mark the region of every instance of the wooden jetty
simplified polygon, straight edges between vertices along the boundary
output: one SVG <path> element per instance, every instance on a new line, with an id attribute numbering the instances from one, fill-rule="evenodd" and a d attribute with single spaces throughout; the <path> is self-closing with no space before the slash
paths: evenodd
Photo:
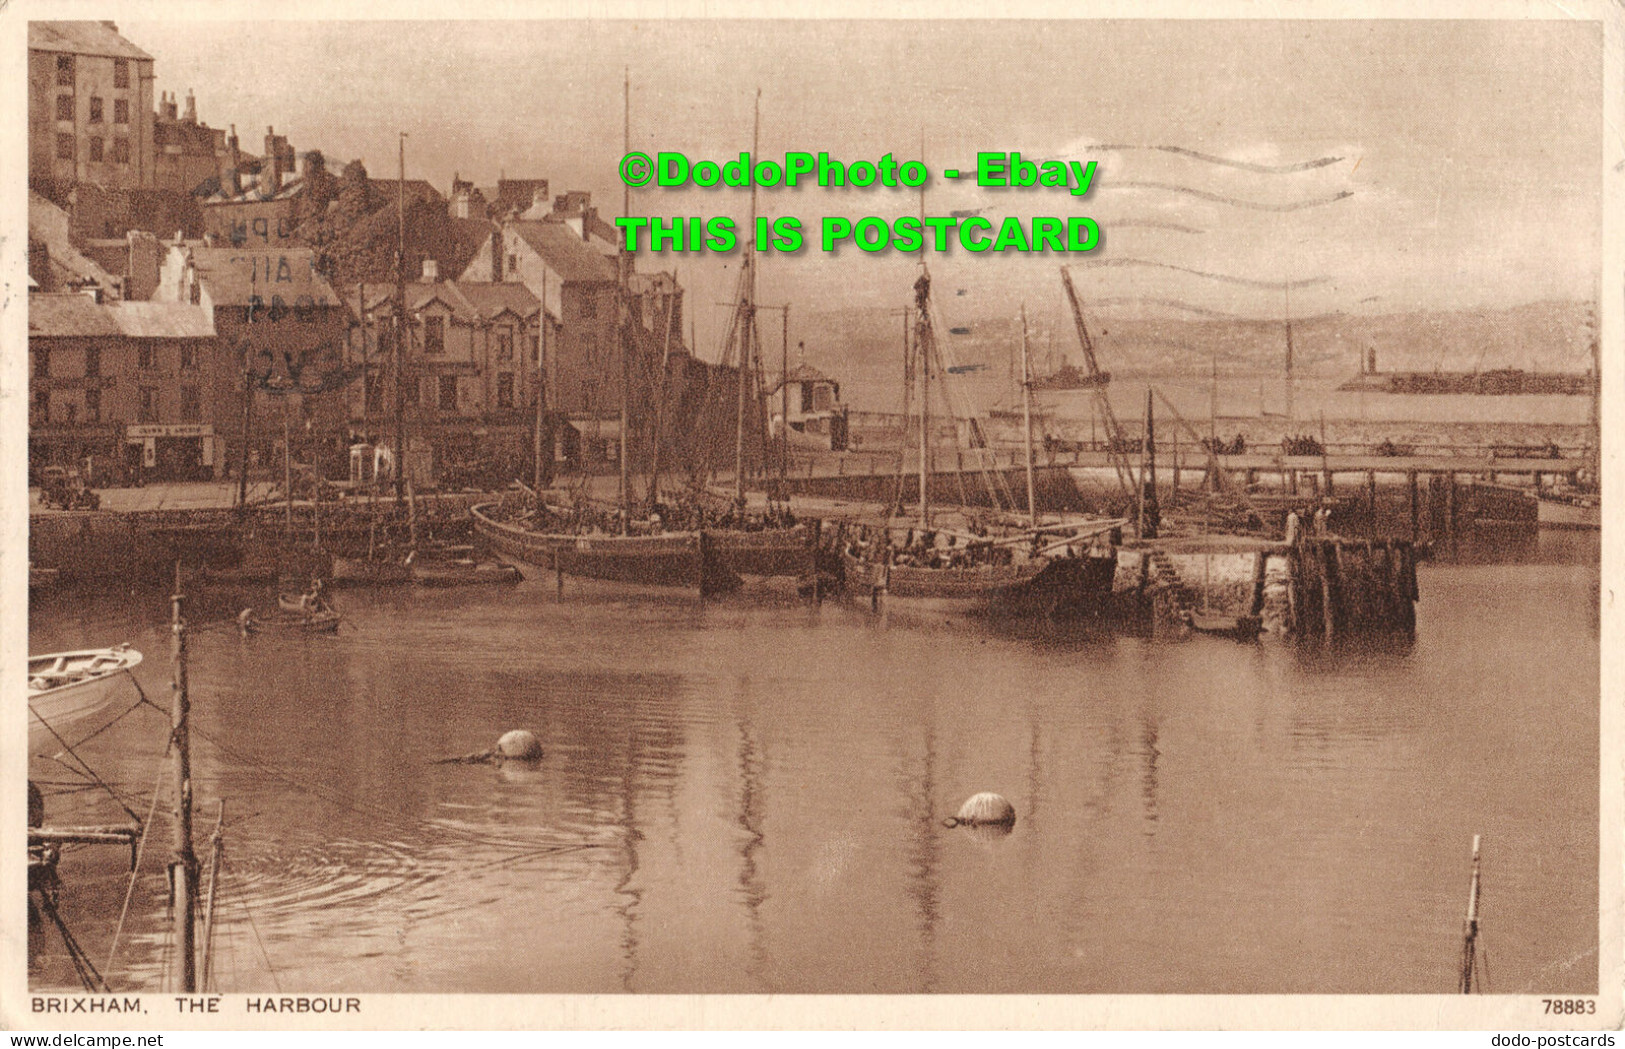
<path id="1" fill-rule="evenodd" d="M 1335 642 L 1359 636 L 1415 636 L 1416 546 L 1407 539 L 1358 539 L 1341 536 L 1297 534 L 1288 541 L 1225 535 L 1176 537 L 1126 542 L 1121 549 L 1140 557 L 1138 578 L 1119 602 L 1119 618 L 1156 632 L 1172 628 L 1246 639 L 1256 636 L 1263 623 L 1271 557 L 1284 564 L 1285 607 L 1280 617 L 1281 633 L 1298 641 Z M 1251 579 L 1243 606 L 1208 610 L 1202 583 L 1186 580 L 1171 558 L 1190 555 L 1251 556 Z"/>

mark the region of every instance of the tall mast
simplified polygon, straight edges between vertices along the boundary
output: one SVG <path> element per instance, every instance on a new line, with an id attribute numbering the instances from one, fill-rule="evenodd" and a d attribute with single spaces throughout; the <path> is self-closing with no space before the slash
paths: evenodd
<path id="1" fill-rule="evenodd" d="M 173 765 L 175 804 L 173 829 L 174 851 L 170 865 L 171 888 L 173 903 L 175 945 L 180 966 L 177 975 L 179 992 L 190 994 L 197 990 L 195 939 L 195 906 L 197 894 L 197 861 L 192 844 L 192 790 L 189 747 L 189 710 L 186 632 L 182 614 L 181 571 L 177 560 L 171 601 L 172 663 L 171 745 L 174 755 Z"/>
<path id="2" fill-rule="evenodd" d="M 1025 439 L 1024 444 L 1028 508 L 1030 525 L 1035 528 L 1039 525 L 1035 499 L 1035 487 L 1032 436 L 1031 391 L 1027 321 L 1023 302 L 1021 309 L 1022 337 L 1022 378 Z"/>
<path id="3" fill-rule="evenodd" d="M 788 500 L 784 487 L 788 470 L 788 323 L 790 308 L 788 301 L 781 309 L 782 330 L 781 335 L 781 441 L 779 479 L 781 496 Z"/>
<path id="4" fill-rule="evenodd" d="M 922 240 L 920 289 L 916 303 L 918 309 L 916 347 L 919 356 L 920 410 L 920 443 L 921 449 L 919 473 L 920 519 L 921 529 L 930 527 L 930 517 L 928 487 L 931 470 L 930 425 L 930 411 L 929 404 L 931 339 L 929 303 L 929 273 Z M 920 216 L 923 230 L 925 211 L 925 191 L 923 181 L 920 188 Z M 922 127 L 920 148 L 921 164 L 925 161 L 924 131 Z"/>
<path id="5" fill-rule="evenodd" d="M 398 237 L 396 257 L 396 298 L 394 311 L 395 401 L 395 496 L 398 510 L 404 496 L 407 462 L 405 421 L 406 337 L 407 339 L 404 246 L 404 143 L 407 133 L 399 132 L 399 173 L 397 203 Z"/>
<path id="6" fill-rule="evenodd" d="M 623 242 L 621 250 L 619 271 L 621 303 L 621 385 L 619 463 L 619 502 L 621 509 L 621 530 L 623 534 L 629 532 L 629 517 L 628 448 L 630 436 L 629 423 L 631 328 L 629 289 L 630 259 Z M 623 90 L 623 156 L 630 151 L 630 81 L 629 67 L 625 71 Z M 623 215 L 630 215 L 630 185 L 623 180 Z"/>
<path id="7" fill-rule="evenodd" d="M 664 341 L 660 369 L 657 381 L 650 474 L 647 495 L 651 508 L 658 502 L 658 493 L 664 432 L 665 402 L 672 335 L 674 326 L 677 289 L 677 272 L 675 266 L 672 275 L 672 287 L 666 301 Z"/>
<path id="8" fill-rule="evenodd" d="M 544 458 L 551 450 L 543 447 L 543 431 L 548 420 L 548 269 L 544 265 L 541 269 L 541 316 L 537 319 L 541 328 L 541 338 L 536 339 L 536 468 L 531 471 L 531 485 L 538 493 L 536 499 L 540 500 L 543 487 L 543 471 L 547 468 Z"/>
<path id="9" fill-rule="evenodd" d="M 755 270 L 757 199 L 755 183 L 752 179 L 750 218 L 751 242 L 745 261 L 745 276 L 741 351 L 740 360 L 736 441 L 736 462 L 735 499 L 741 505 L 744 501 L 744 437 L 748 382 L 753 361 L 755 326 Z M 752 164 L 759 151 L 759 105 L 761 92 L 758 87 L 754 107 Z"/>
<path id="10" fill-rule="evenodd" d="M 1290 280 L 1283 284 L 1285 296 L 1285 410 L 1288 427 L 1292 425 L 1294 418 L 1294 378 L 1293 371 L 1294 365 L 1290 305 Z"/>

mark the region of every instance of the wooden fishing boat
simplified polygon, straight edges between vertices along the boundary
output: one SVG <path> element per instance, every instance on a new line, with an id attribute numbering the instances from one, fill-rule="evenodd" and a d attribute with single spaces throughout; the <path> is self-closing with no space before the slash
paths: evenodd
<path id="1" fill-rule="evenodd" d="M 238 621 L 240 629 L 245 633 L 286 632 L 317 634 L 335 633 L 342 619 L 341 613 L 329 609 L 307 616 L 297 612 L 290 612 L 279 608 L 278 612 L 261 617 L 245 610 L 246 615 L 240 615 Z"/>
<path id="2" fill-rule="evenodd" d="M 501 584 L 516 584 L 524 578 L 516 566 L 494 561 L 478 561 L 467 558 L 417 561 L 408 567 L 411 575 L 418 586 L 443 588 Z"/>
<path id="3" fill-rule="evenodd" d="M 879 562 L 843 552 L 844 583 L 849 595 L 893 608 L 914 609 L 924 613 L 1002 618 L 1067 618 L 1102 614 L 1107 606 L 1116 569 L 1116 555 L 1036 557 L 1019 564 L 957 567 L 930 567 Z"/>
<path id="4" fill-rule="evenodd" d="M 476 531 L 496 551 L 545 569 L 579 577 L 653 586 L 699 587 L 703 592 L 717 592 L 739 586 L 739 578 L 714 566 L 707 572 L 703 533 L 695 531 L 651 535 L 576 534 L 536 531 L 495 518 L 497 503 L 475 505 L 471 510 Z"/>
<path id="5" fill-rule="evenodd" d="M 351 558 L 334 556 L 330 584 L 336 587 L 349 587 L 399 585 L 411 583 L 414 578 L 411 567 L 397 561 L 366 558 Z"/>
<path id="6" fill-rule="evenodd" d="M 66 729 L 94 716 L 128 683 L 123 676 L 142 662 L 142 654 L 126 644 L 112 648 L 55 653 L 28 657 L 29 744 L 31 753 L 49 752 L 63 745 L 58 738 Z"/>

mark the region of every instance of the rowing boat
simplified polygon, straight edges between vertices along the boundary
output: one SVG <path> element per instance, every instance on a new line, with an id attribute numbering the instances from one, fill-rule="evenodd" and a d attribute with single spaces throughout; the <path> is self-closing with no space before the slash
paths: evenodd
<path id="1" fill-rule="evenodd" d="M 55 653 L 30 657 L 28 663 L 29 744 L 31 753 L 48 752 L 64 744 L 60 737 L 65 729 L 92 717 L 103 709 L 124 682 L 123 675 L 141 663 L 143 654 L 125 644 L 113 648 Z"/>

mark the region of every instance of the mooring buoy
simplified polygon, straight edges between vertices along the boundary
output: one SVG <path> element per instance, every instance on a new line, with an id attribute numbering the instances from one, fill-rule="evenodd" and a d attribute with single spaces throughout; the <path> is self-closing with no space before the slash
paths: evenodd
<path id="1" fill-rule="evenodd" d="M 998 793 L 982 792 L 973 796 L 962 805 L 957 815 L 944 820 L 944 824 L 949 827 L 962 826 L 1012 826 L 1017 821 L 1014 806 Z"/>
<path id="2" fill-rule="evenodd" d="M 542 747 L 537 737 L 529 730 L 512 730 L 502 735 L 497 742 L 496 751 L 501 758 L 512 760 L 535 760 L 542 757 Z"/>

